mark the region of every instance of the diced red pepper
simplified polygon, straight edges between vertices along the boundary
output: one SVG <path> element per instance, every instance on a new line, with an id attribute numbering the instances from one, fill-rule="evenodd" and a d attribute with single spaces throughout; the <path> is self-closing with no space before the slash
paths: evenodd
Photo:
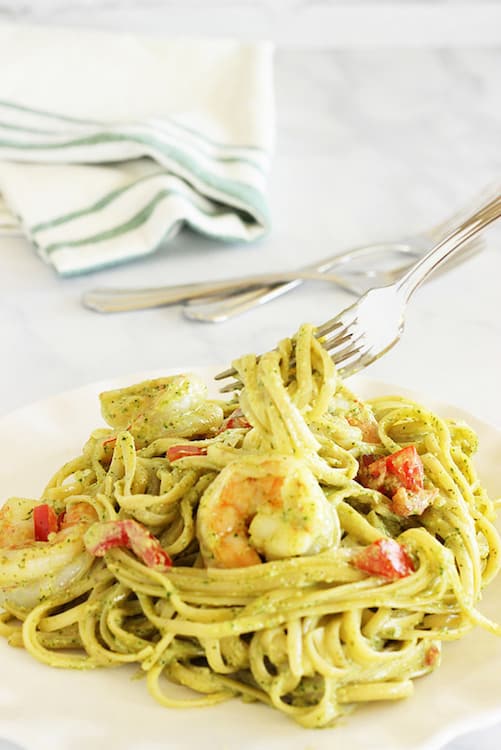
<path id="1" fill-rule="evenodd" d="M 389 475 L 387 468 L 387 457 L 376 459 L 370 455 L 363 455 L 359 460 L 359 464 L 358 481 L 364 486 L 378 491 L 389 496 L 393 494 L 400 485 L 396 477 Z"/>
<path id="2" fill-rule="evenodd" d="M 207 455 L 207 447 L 187 444 L 181 444 L 168 447 L 166 455 L 168 459 L 172 462 L 184 457 Z"/>
<path id="3" fill-rule="evenodd" d="M 415 446 L 409 446 L 390 455 L 368 463 L 364 462 L 361 467 L 361 482 L 386 494 L 391 494 L 401 486 L 410 491 L 416 491 L 424 487 L 424 467 Z"/>
<path id="4" fill-rule="evenodd" d="M 421 515 L 434 499 L 439 492 L 436 488 L 424 490 L 424 469 L 422 461 L 414 445 L 408 446 L 388 456 L 380 458 L 374 461 L 371 456 L 362 456 L 359 463 L 359 470 L 358 479 L 363 486 L 377 490 L 392 499 L 391 509 L 396 515 L 407 516 L 415 514 Z"/>
<path id="5" fill-rule="evenodd" d="M 225 429 L 243 428 L 247 429 L 253 427 L 246 418 L 241 409 L 237 409 L 227 418 L 225 425 Z"/>
<path id="6" fill-rule="evenodd" d="M 440 655 L 440 649 L 435 645 L 431 645 L 427 650 L 425 654 L 424 661 L 427 666 L 434 666 L 436 663 Z"/>
<path id="7" fill-rule="evenodd" d="M 110 444 L 115 443 L 116 443 L 117 437 L 116 435 L 107 438 L 102 442 L 103 447 Z M 125 431 L 130 431 L 133 425 L 133 423 L 131 422 L 125 427 Z M 140 418 L 143 414 L 139 414 L 136 418 L 136 420 Z"/>
<path id="8" fill-rule="evenodd" d="M 417 451 L 415 446 L 408 446 L 387 457 L 386 462 L 387 470 L 397 478 L 405 489 L 412 491 L 416 491 L 423 488 L 424 484 L 424 470 L 422 461 Z"/>
<path id="9" fill-rule="evenodd" d="M 352 564 L 359 569 L 373 575 L 384 577 L 390 579 L 406 577 L 416 570 L 411 558 L 403 546 L 393 539 L 384 537 L 374 542 L 367 547 L 354 557 Z"/>
<path id="10" fill-rule="evenodd" d="M 94 556 L 101 557 L 109 550 L 116 547 L 125 547 L 132 550 L 137 556 L 148 567 L 164 570 L 172 566 L 172 562 L 168 554 L 161 546 L 159 542 L 143 525 L 132 519 L 104 522 L 93 524 L 85 534 L 84 540 L 87 551 Z"/>
<path id="11" fill-rule="evenodd" d="M 438 494 L 438 489 L 436 488 L 430 490 L 420 489 L 415 492 L 410 492 L 401 486 L 393 495 L 391 499 L 390 509 L 395 514 L 403 517 L 407 517 L 411 515 L 421 515 L 432 502 Z"/>
<path id="12" fill-rule="evenodd" d="M 34 537 L 35 541 L 48 541 L 49 534 L 57 532 L 58 528 L 58 517 L 51 505 L 45 504 L 35 506 L 33 513 Z"/>

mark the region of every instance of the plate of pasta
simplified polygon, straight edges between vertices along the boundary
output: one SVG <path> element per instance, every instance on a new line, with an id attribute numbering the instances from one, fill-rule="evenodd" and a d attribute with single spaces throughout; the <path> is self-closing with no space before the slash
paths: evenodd
<path id="1" fill-rule="evenodd" d="M 501 720 L 501 649 L 500 542 L 496 524 L 496 501 L 501 495 L 499 431 L 456 408 L 394 386 L 359 377 L 343 383 L 308 325 L 259 359 L 251 354 L 234 362 L 241 387 L 224 401 L 211 378 L 218 368 L 190 368 L 140 374 L 93 385 L 26 407 L 0 420 L 2 463 L 0 529 L 0 652 L 3 679 L 0 689 L 0 736 L 27 750 L 130 748 L 199 747 L 286 750 L 323 750 L 332 746 L 392 750 L 433 750 L 461 733 Z"/>

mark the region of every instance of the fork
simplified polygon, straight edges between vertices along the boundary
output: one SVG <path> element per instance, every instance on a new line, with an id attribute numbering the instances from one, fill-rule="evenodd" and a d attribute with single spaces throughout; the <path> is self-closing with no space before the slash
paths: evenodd
<path id="1" fill-rule="evenodd" d="M 315 273 L 314 278 L 322 279 L 315 274 L 323 274 L 324 280 L 331 281 L 348 293 L 360 296 L 375 286 L 384 286 L 396 281 L 422 257 L 429 248 L 432 239 L 430 235 L 425 243 L 425 234 L 404 240 L 400 243 L 392 242 L 356 247 L 345 252 L 328 257 L 311 265 L 302 267 L 296 272 L 297 278 L 272 285 L 248 288 L 243 291 L 234 291 L 227 289 L 226 296 L 191 297 L 183 302 L 183 315 L 192 320 L 215 323 L 226 321 L 256 307 L 271 301 L 311 279 L 310 273 Z M 483 237 L 475 237 L 465 244 L 458 255 L 445 263 L 441 273 L 465 261 L 486 248 Z M 386 270 L 373 268 L 374 258 L 380 255 L 386 260 L 390 254 L 399 255 L 406 260 Z M 358 270 L 350 269 L 351 262 L 365 259 L 371 267 Z M 334 275 L 325 273 L 339 266 L 341 270 Z"/>
<path id="2" fill-rule="evenodd" d="M 359 300 L 317 328 L 316 335 L 333 360 L 341 377 L 347 377 L 364 368 L 379 358 L 398 342 L 403 331 L 406 306 L 417 288 L 449 258 L 455 254 L 467 241 L 492 222 L 501 216 L 501 193 L 461 223 L 435 246 L 396 282 L 388 286 L 374 288 L 365 293 Z M 215 379 L 219 381 L 236 375 L 235 369 L 231 368 L 216 375 Z M 242 387 L 237 379 L 220 389 L 223 393 Z"/>
<path id="3" fill-rule="evenodd" d="M 360 296 L 373 287 L 386 285 L 394 282 L 404 274 L 432 245 L 445 237 L 453 229 L 475 208 L 497 192 L 498 186 L 493 184 L 465 208 L 460 209 L 447 219 L 427 230 L 395 241 L 376 243 L 357 247 L 323 259 L 300 269 L 307 272 L 312 271 L 325 272 L 339 267 L 336 284 L 346 291 Z M 184 316 L 190 319 L 207 322 L 222 322 L 275 299 L 302 284 L 307 279 L 298 277 L 296 280 L 237 292 L 221 298 L 210 297 L 206 299 L 194 298 L 186 301 L 183 308 Z M 478 237 L 463 247 L 462 252 L 447 262 L 445 270 L 479 252 L 483 246 L 483 240 Z M 374 270 L 374 259 L 379 254 L 384 258 L 393 254 L 402 256 L 400 265 L 388 270 Z M 359 258 L 371 262 L 371 270 L 364 269 L 358 272 L 350 271 L 350 265 Z M 343 268 L 347 268 L 347 274 L 342 274 Z"/>
<path id="4" fill-rule="evenodd" d="M 244 306 L 253 306 L 256 295 L 267 301 L 309 279 L 329 281 L 349 292 L 359 296 L 372 287 L 389 283 L 400 277 L 409 266 L 409 258 L 416 259 L 423 256 L 433 241 L 443 238 L 465 214 L 464 210 L 427 232 L 399 242 L 368 245 L 339 253 L 292 272 L 270 273 L 216 281 L 171 285 L 159 287 L 119 289 L 115 288 L 97 288 L 84 293 L 82 301 L 85 306 L 96 311 L 107 313 L 127 311 L 197 301 L 207 304 L 208 300 L 217 301 L 229 310 L 243 291 Z M 385 272 L 376 273 L 365 268 L 358 274 L 349 271 L 353 261 L 366 258 L 368 262 L 378 252 L 385 258 L 392 252 L 404 256 L 407 262 Z M 222 321 L 230 317 L 231 313 L 208 313 L 205 318 L 203 309 L 197 308 L 191 310 L 185 307 L 185 315 L 193 319 Z M 464 247 L 460 257 L 455 258 L 454 262 L 460 262 L 482 248 L 481 238 L 477 238 Z M 326 273 L 336 267 L 346 268 L 348 273 Z M 489 189 L 489 193 L 493 192 L 494 186 Z"/>
<path id="5" fill-rule="evenodd" d="M 297 284 L 299 280 L 317 280 L 334 283 L 352 293 L 359 293 L 343 276 L 325 271 L 334 263 L 332 257 L 310 270 L 303 269 L 270 273 L 265 273 L 208 282 L 199 282 L 133 289 L 99 288 L 84 293 L 82 301 L 85 306 L 96 311 L 108 313 L 135 310 L 180 303 L 192 300 L 205 300 L 209 297 L 220 299 L 227 295 L 233 295 L 237 292 L 285 283 Z M 465 246 L 468 255 L 478 252 L 484 245 L 478 240 Z M 396 277 L 400 277 L 404 269 L 410 267 L 407 265 L 396 270 Z M 369 272 L 363 271 L 361 276 L 366 277 Z"/>

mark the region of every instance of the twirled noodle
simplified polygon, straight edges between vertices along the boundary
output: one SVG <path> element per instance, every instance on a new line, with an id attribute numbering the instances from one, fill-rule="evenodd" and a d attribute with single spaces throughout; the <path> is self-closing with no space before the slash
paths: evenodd
<path id="1" fill-rule="evenodd" d="M 46 541 L 34 541 L 30 525 L 34 502 L 12 499 L 2 510 L 0 540 L 3 571 L 0 583 L 3 606 L 0 633 L 47 665 L 66 668 L 93 668 L 136 662 L 146 674 L 149 692 L 164 706 L 205 706 L 237 696 L 268 703 L 308 728 L 329 725 L 359 702 L 400 699 L 413 693 L 413 680 L 438 666 L 442 642 L 461 637 L 477 623 L 499 635 L 500 629 L 475 609 L 483 589 L 499 569 L 499 537 L 494 527 L 495 509 L 478 479 L 471 458 L 477 447 L 476 437 L 466 425 L 443 419 L 405 398 L 391 395 L 363 404 L 344 386 L 310 326 L 303 326 L 295 337 L 262 357 L 245 356 L 234 363 L 243 387 L 230 403 L 207 400 L 203 386 L 193 377 L 175 376 L 102 395 L 103 415 L 111 427 L 94 431 L 80 455 L 55 474 L 37 502 L 60 514 L 82 506 L 93 509 L 84 539 L 111 522 L 135 521 L 145 527 L 174 562 L 171 568 L 149 562 L 122 544 L 109 546 L 101 557 L 87 541 L 80 567 L 67 560 L 62 575 L 52 568 L 66 532 L 53 530 Z M 190 700 L 169 698 L 162 688 L 162 676 L 193 689 L 200 696 Z M 422 468 L 392 469 L 386 457 L 410 456 L 410 446 Z M 383 552 L 385 542 L 392 543 L 407 567 L 397 571 Z M 14 569 L 29 557 L 30 581 Z"/>

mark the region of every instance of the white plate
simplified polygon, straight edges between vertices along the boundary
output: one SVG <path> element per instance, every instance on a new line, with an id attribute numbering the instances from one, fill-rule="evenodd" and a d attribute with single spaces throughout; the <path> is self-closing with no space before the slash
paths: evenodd
<path id="1" fill-rule="evenodd" d="M 159 750 L 172 749 L 225 750 L 330 750 L 334 747 L 355 750 L 435 750 L 463 732 L 483 727 L 501 719 L 501 639 L 478 629 L 461 641 L 445 645 L 441 669 L 415 683 L 415 695 L 407 701 L 366 705 L 331 729 L 305 731 L 279 712 L 257 704 L 243 704 L 239 699 L 207 709 L 174 710 L 162 708 L 150 697 L 144 682 L 129 679 L 135 670 L 128 667 L 83 672 L 54 670 L 35 661 L 23 650 L 11 648 L 0 638 L 0 738 L 11 740 L 27 750 L 103 750 Z M 101 423 L 97 394 L 105 389 L 120 387 L 161 373 L 141 373 L 109 382 L 102 382 L 26 407 L 0 420 L 0 450 L 2 470 L 0 493 L 2 501 L 12 494 L 37 497 L 53 471 L 78 452 L 92 429 Z M 363 397 L 395 392 L 417 399 L 444 416 L 466 419 L 480 434 L 481 447 L 476 462 L 483 481 L 493 496 L 501 496 L 499 461 L 501 454 L 501 432 L 454 407 L 434 403 L 426 397 L 386 384 L 360 379 L 349 383 Z M 481 610 L 501 622 L 501 579 L 487 590 Z M 187 368 L 209 381 L 216 369 Z"/>

